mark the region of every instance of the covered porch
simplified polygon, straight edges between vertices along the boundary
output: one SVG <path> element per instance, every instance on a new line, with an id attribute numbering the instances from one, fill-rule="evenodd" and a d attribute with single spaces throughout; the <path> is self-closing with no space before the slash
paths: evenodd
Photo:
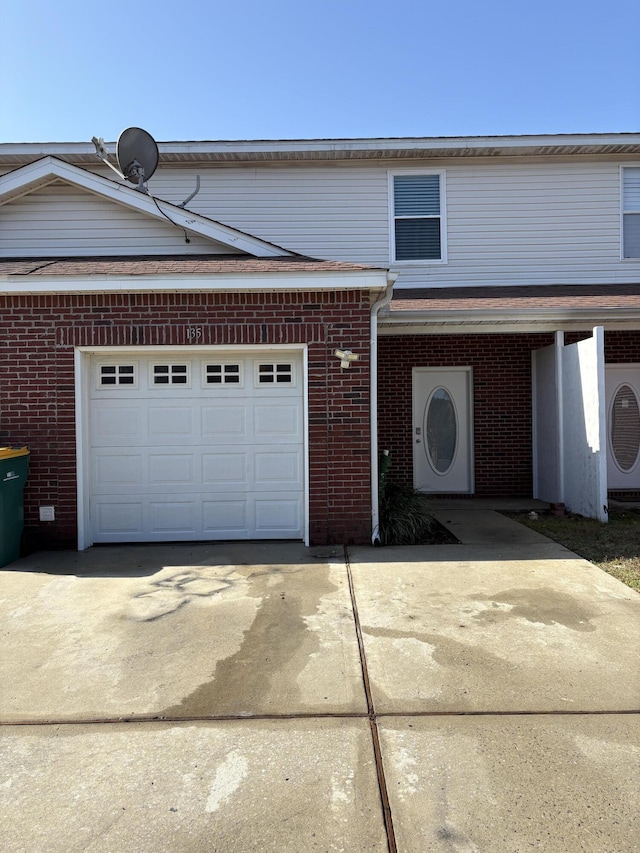
<path id="1" fill-rule="evenodd" d="M 380 448 L 389 449 L 393 459 L 389 478 L 449 500 L 464 498 L 525 498 L 564 504 L 573 512 L 606 521 L 609 500 L 640 498 L 640 286 L 547 286 L 529 287 L 437 288 L 399 292 L 379 325 L 379 422 Z"/>

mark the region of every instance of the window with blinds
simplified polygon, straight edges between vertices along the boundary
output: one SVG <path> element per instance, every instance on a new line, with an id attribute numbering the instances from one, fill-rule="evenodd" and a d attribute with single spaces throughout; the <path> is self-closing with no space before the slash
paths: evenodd
<path id="1" fill-rule="evenodd" d="M 392 212 L 393 216 L 392 249 L 392 257 L 394 261 L 440 261 L 444 259 L 443 245 L 442 184 L 444 176 L 440 173 L 426 174 L 392 174 Z"/>
<path id="2" fill-rule="evenodd" d="M 623 186 L 622 191 L 623 217 L 623 258 L 640 258 L 640 167 L 624 167 L 622 171 Z"/>

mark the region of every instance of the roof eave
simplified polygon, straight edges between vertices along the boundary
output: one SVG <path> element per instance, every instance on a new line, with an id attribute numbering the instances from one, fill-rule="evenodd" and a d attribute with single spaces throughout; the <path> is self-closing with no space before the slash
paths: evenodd
<path id="1" fill-rule="evenodd" d="M 595 155 L 621 154 L 640 155 L 640 133 L 614 133 L 610 134 L 569 134 L 501 136 L 363 138 L 341 139 L 273 140 L 170 141 L 158 143 L 161 162 L 235 162 L 245 160 L 305 160 L 378 159 L 407 157 L 522 156 Z M 24 163 L 50 154 L 72 162 L 98 163 L 93 144 L 76 142 L 47 142 L 43 143 L 0 143 L 0 163 Z M 106 143 L 109 150 L 115 150 L 115 143 Z"/>
<path id="2" fill-rule="evenodd" d="M 0 296 L 61 294 L 70 293 L 140 293 L 163 292 L 257 292 L 356 290 L 378 293 L 387 288 L 387 270 L 364 270 L 347 271 L 233 272 L 202 274 L 169 274 L 49 276 L 37 275 L 24 275 L 0 276 Z"/>
<path id="3" fill-rule="evenodd" d="M 600 324 L 608 328 L 637 330 L 640 325 L 640 308 L 587 308 L 562 310 L 554 309 L 527 310 L 525 314 L 521 312 L 493 310 L 464 312 L 460 310 L 412 311 L 398 311 L 379 318 L 380 335 L 482 333 L 497 331 L 501 333 L 515 332 L 582 331 Z"/>

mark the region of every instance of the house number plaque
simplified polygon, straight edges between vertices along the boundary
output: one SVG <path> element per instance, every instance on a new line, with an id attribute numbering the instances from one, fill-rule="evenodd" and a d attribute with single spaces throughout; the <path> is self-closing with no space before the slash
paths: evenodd
<path id="1" fill-rule="evenodd" d="M 187 328 L 187 341 L 191 343 L 195 343 L 201 340 L 203 335 L 203 326 L 191 326 Z"/>

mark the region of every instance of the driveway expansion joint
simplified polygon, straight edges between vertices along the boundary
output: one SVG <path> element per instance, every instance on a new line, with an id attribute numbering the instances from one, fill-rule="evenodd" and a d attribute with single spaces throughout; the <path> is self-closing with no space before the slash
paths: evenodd
<path id="1" fill-rule="evenodd" d="M 362 673 L 368 711 L 378 784 L 389 853 L 396 853 L 397 849 L 395 834 L 381 748 L 374 703 L 367 665 L 365 649 L 359 617 L 354 585 L 347 546 L 344 545 L 344 558 L 348 581 Z"/>
<path id="2" fill-rule="evenodd" d="M 414 718 L 424 718 L 477 717 L 481 718 L 504 717 L 590 717 L 640 716 L 640 709 L 624 709 L 622 710 L 566 710 L 460 711 L 392 711 L 367 713 L 361 712 L 298 712 L 287 714 L 263 714 L 168 716 L 145 716 L 69 718 L 26 719 L 18 720 L 0 720 L 0 728 L 25 727 L 133 724 L 184 723 L 251 722 L 271 722 L 297 720 L 367 720 L 374 724 L 383 719 Z"/>

